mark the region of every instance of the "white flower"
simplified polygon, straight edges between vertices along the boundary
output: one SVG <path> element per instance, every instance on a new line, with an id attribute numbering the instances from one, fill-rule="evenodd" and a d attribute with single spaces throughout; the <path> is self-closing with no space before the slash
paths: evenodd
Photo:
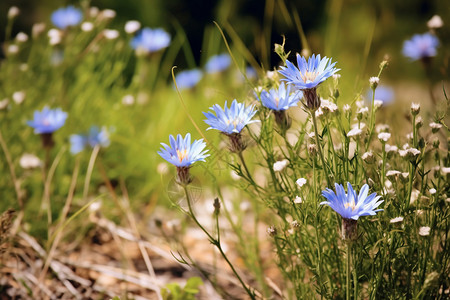
<path id="1" fill-rule="evenodd" d="M 435 29 L 440 28 L 444 25 L 442 18 L 438 15 L 434 15 L 427 23 L 427 27 L 431 29 Z"/>
<path id="2" fill-rule="evenodd" d="M 92 212 L 96 212 L 100 210 L 102 205 L 102 201 L 100 200 L 96 201 L 94 201 L 89 207 L 89 211 Z"/>
<path id="3" fill-rule="evenodd" d="M 362 132 L 362 130 L 358 128 L 354 128 L 347 133 L 347 137 L 354 137 L 360 135 Z"/>
<path id="4" fill-rule="evenodd" d="M 437 123 L 433 122 L 429 124 L 430 128 L 438 130 L 441 128 L 442 128 L 442 124 Z"/>
<path id="5" fill-rule="evenodd" d="M 338 106 L 334 103 L 328 100 L 323 99 L 322 101 L 321 99 L 321 107 L 325 110 L 327 110 L 331 112 L 334 112 L 338 110 Z"/>
<path id="6" fill-rule="evenodd" d="M 18 92 L 14 92 L 12 96 L 13 100 L 16 104 L 21 104 L 25 99 L 26 93 L 23 91 L 16 91 Z"/>
<path id="7" fill-rule="evenodd" d="M 230 174 L 231 178 L 236 181 L 239 180 L 240 180 L 241 177 L 234 171 L 232 170 L 231 169 Z"/>
<path id="8" fill-rule="evenodd" d="M 89 32 L 93 30 L 94 26 L 95 25 L 91 22 L 83 22 L 81 25 L 81 30 L 85 32 Z"/>
<path id="9" fill-rule="evenodd" d="M 8 54 L 17 54 L 19 52 L 19 48 L 18 46 L 14 44 L 10 44 L 7 49 Z"/>
<path id="10" fill-rule="evenodd" d="M 389 125 L 385 124 L 378 124 L 375 126 L 375 130 L 377 133 L 386 132 L 389 130 Z"/>
<path id="11" fill-rule="evenodd" d="M 10 7 L 8 11 L 8 15 L 7 15 L 9 19 L 10 19 L 14 18 L 18 16 L 20 12 L 19 8 L 15 6 L 11 6 L 13 7 Z"/>
<path id="12" fill-rule="evenodd" d="M 398 217 L 394 218 L 390 220 L 390 223 L 394 224 L 395 223 L 399 223 L 403 221 L 405 219 L 402 217 Z"/>
<path id="13" fill-rule="evenodd" d="M 369 112 L 369 108 L 367 107 L 362 107 L 358 109 L 357 114 L 365 114 Z"/>
<path id="14" fill-rule="evenodd" d="M 1 110 L 5 109 L 8 105 L 9 104 L 9 100 L 10 99 L 6 98 L 0 101 L 0 110 Z"/>
<path id="15" fill-rule="evenodd" d="M 369 81 L 371 88 L 376 88 L 378 85 L 380 80 L 379 77 L 370 77 Z"/>
<path id="16" fill-rule="evenodd" d="M 416 189 L 413 189 L 411 193 L 410 202 L 410 204 L 413 204 L 418 198 L 420 194 L 420 191 Z"/>
<path id="17" fill-rule="evenodd" d="M 62 33 L 60 30 L 53 28 L 49 30 L 47 34 L 49 38 L 49 41 L 50 45 L 56 45 L 60 43 L 62 38 Z"/>
<path id="18" fill-rule="evenodd" d="M 386 174 L 387 177 L 396 176 L 401 174 L 401 172 L 396 170 L 389 170 Z"/>
<path id="19" fill-rule="evenodd" d="M 273 170 L 276 172 L 281 172 L 289 163 L 290 162 L 286 159 L 283 159 L 285 160 L 275 162 L 273 166 Z"/>
<path id="20" fill-rule="evenodd" d="M 333 74 L 332 77 L 334 80 L 337 80 L 341 78 L 341 75 L 339 74 Z"/>
<path id="21" fill-rule="evenodd" d="M 103 32 L 104 37 L 107 39 L 111 40 L 115 39 L 119 37 L 119 32 L 117 30 L 111 29 L 104 29 Z"/>
<path id="22" fill-rule="evenodd" d="M 396 152 L 398 151 L 398 147 L 394 145 L 392 145 L 386 144 L 385 146 L 385 150 L 387 153 L 392 152 Z"/>
<path id="23" fill-rule="evenodd" d="M 274 80 L 275 79 L 277 75 L 275 71 L 267 71 L 266 76 L 270 79 Z"/>
<path id="24" fill-rule="evenodd" d="M 436 193 L 437 192 L 436 189 L 432 188 L 429 190 L 429 193 L 432 195 Z"/>
<path id="25" fill-rule="evenodd" d="M 36 156 L 32 154 L 31 154 L 26 153 L 22 155 L 19 161 L 19 164 L 22 168 L 27 169 L 31 169 L 36 168 L 41 166 L 42 164 L 41 160 Z"/>
<path id="26" fill-rule="evenodd" d="M 21 43 L 28 41 L 28 35 L 23 32 L 19 32 L 16 36 L 16 40 L 19 42 L 23 42 Z"/>
<path id="27" fill-rule="evenodd" d="M 122 98 L 122 104 L 126 106 L 130 106 L 134 104 L 135 103 L 135 99 L 133 95 L 128 95 L 130 94 L 126 95 Z"/>
<path id="28" fill-rule="evenodd" d="M 108 9 L 106 9 L 101 12 L 101 17 L 105 18 L 106 19 L 112 19 L 116 16 L 116 12 L 114 10 Z"/>
<path id="29" fill-rule="evenodd" d="M 418 103 L 412 103 L 411 106 L 411 112 L 413 115 L 417 115 L 420 111 L 420 104 Z"/>
<path id="30" fill-rule="evenodd" d="M 376 109 L 380 108 L 383 104 L 383 101 L 381 100 L 376 100 L 375 98 L 374 103 L 375 110 Z"/>
<path id="31" fill-rule="evenodd" d="M 157 170 L 158 174 L 162 175 L 167 174 L 169 170 L 168 165 L 167 163 L 163 162 L 162 162 L 157 165 Z"/>
<path id="32" fill-rule="evenodd" d="M 133 20 L 129 20 L 131 21 L 127 21 L 124 28 L 126 33 L 131 34 L 137 31 L 141 28 L 141 25 L 139 21 Z"/>
<path id="33" fill-rule="evenodd" d="M 424 227 L 420 227 L 419 230 L 419 235 L 422 236 L 428 236 L 430 233 L 430 229 L 431 231 L 430 227 L 426 226 L 422 226 Z"/>
<path id="34" fill-rule="evenodd" d="M 421 153 L 418 149 L 414 148 L 408 148 L 410 149 L 401 150 L 397 151 L 399 152 L 400 156 L 404 157 L 409 156 L 411 158 L 413 158 Z"/>
<path id="35" fill-rule="evenodd" d="M 315 112 L 316 117 L 319 117 L 323 115 L 323 111 L 320 106 Z"/>
<path id="36" fill-rule="evenodd" d="M 90 8 L 89 11 L 89 16 L 93 18 L 97 17 L 97 16 L 99 13 L 99 8 L 94 6 Z"/>
<path id="37" fill-rule="evenodd" d="M 304 178 L 300 178 L 296 180 L 296 183 L 299 188 L 300 188 L 307 183 L 307 180 Z"/>
<path id="38" fill-rule="evenodd" d="M 35 38 L 39 36 L 42 32 L 44 32 L 46 25 L 45 23 L 34 23 L 32 27 L 32 37 Z"/>
<path id="39" fill-rule="evenodd" d="M 343 111 L 346 113 L 347 113 L 351 110 L 351 106 L 347 104 L 346 103 L 343 107 Z"/>
<path id="40" fill-rule="evenodd" d="M 405 173 L 401 173 L 403 178 L 405 179 L 408 178 L 409 174 L 408 172 L 403 172 Z"/>
<path id="41" fill-rule="evenodd" d="M 361 108 L 364 107 L 364 103 L 365 105 L 364 101 L 360 100 L 358 101 L 355 102 L 355 103 L 357 107 L 357 108 Z"/>
<path id="42" fill-rule="evenodd" d="M 294 200 L 294 203 L 297 204 L 301 204 L 302 202 L 302 198 L 298 196 L 296 196 Z"/>
<path id="43" fill-rule="evenodd" d="M 387 132 L 382 132 L 378 134 L 378 139 L 383 142 L 387 142 L 391 136 L 391 134 Z"/>
<path id="44" fill-rule="evenodd" d="M 450 167 L 442 167 L 441 170 L 441 172 L 445 174 L 449 174 L 450 172 Z"/>

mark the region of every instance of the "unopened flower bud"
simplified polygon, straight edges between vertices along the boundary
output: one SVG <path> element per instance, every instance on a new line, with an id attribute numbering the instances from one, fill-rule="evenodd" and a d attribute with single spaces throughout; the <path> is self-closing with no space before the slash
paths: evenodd
<path id="1" fill-rule="evenodd" d="M 412 103 L 411 106 L 411 113 L 414 117 L 415 116 L 418 114 L 419 114 L 420 110 L 420 104 L 416 103 Z"/>

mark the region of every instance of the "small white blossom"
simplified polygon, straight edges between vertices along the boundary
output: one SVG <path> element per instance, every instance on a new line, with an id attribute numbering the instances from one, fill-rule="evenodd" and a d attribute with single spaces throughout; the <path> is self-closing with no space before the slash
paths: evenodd
<path id="1" fill-rule="evenodd" d="M 119 32 L 117 30 L 111 29 L 104 29 L 103 32 L 104 37 L 107 39 L 111 40 L 115 39 L 119 37 Z"/>
<path id="2" fill-rule="evenodd" d="M 131 34 L 137 31 L 141 28 L 141 25 L 139 21 L 133 20 L 129 20 L 131 21 L 127 21 L 124 28 L 126 33 Z"/>
<path id="3" fill-rule="evenodd" d="M 130 94 L 126 95 L 122 98 L 122 104 L 126 106 L 130 106 L 134 104 L 135 103 L 135 99 L 133 95 L 128 95 Z"/>
<path id="4" fill-rule="evenodd" d="M 14 6 L 13 6 L 9 8 L 8 13 L 7 15 L 9 19 L 12 19 L 16 17 L 20 14 L 20 11 L 18 7 Z"/>
<path id="5" fill-rule="evenodd" d="M 323 115 L 323 111 L 320 106 L 315 112 L 316 117 L 319 117 Z"/>
<path id="6" fill-rule="evenodd" d="M 285 168 L 289 163 L 290 162 L 286 159 L 283 159 L 285 160 L 275 162 L 273 166 L 273 170 L 276 172 L 280 172 L 285 169 Z"/>
<path id="7" fill-rule="evenodd" d="M 25 99 L 26 93 L 23 91 L 17 91 L 15 92 L 14 92 L 12 96 L 13 100 L 16 104 L 21 104 Z"/>
<path id="8" fill-rule="evenodd" d="M 378 134 L 378 139 L 383 142 L 387 142 L 391 136 L 391 134 L 387 132 L 382 132 Z"/>
<path id="9" fill-rule="evenodd" d="M 96 212 L 100 210 L 102 205 L 102 201 L 100 200 L 96 201 L 94 201 L 89 207 L 89 211 L 92 212 Z"/>
<path id="10" fill-rule="evenodd" d="M 235 171 L 231 170 L 230 173 L 231 178 L 236 181 L 241 179 L 241 178 Z"/>
<path id="11" fill-rule="evenodd" d="M 396 152 L 398 151 L 398 147 L 394 145 L 392 145 L 386 144 L 385 146 L 385 150 L 387 153 L 392 152 Z"/>
<path id="12" fill-rule="evenodd" d="M 420 227 L 419 230 L 419 235 L 422 236 L 428 236 L 430 233 L 430 229 L 431 231 L 430 227 L 426 226 L 422 226 L 424 227 Z"/>
<path id="13" fill-rule="evenodd" d="M 300 188 L 307 183 L 307 180 L 304 178 L 300 178 L 296 180 L 296 183 L 299 188 Z"/>
<path id="14" fill-rule="evenodd" d="M 351 106 L 349 104 L 345 104 L 343 107 L 343 109 L 344 113 L 348 113 L 351 109 Z"/>
<path id="15" fill-rule="evenodd" d="M 94 24 L 91 22 L 83 22 L 81 25 L 81 30 L 85 32 L 89 32 L 93 30 L 94 28 Z"/>
<path id="16" fill-rule="evenodd" d="M 169 170 L 168 165 L 167 163 L 163 162 L 162 162 L 157 165 L 157 170 L 158 174 L 162 175 L 167 174 Z"/>
<path id="17" fill-rule="evenodd" d="M 435 29 L 440 28 L 444 25 L 442 18 L 438 15 L 434 15 L 427 23 L 427 27 L 431 29 Z"/>
<path id="18" fill-rule="evenodd" d="M 376 88 L 378 85 L 380 80 L 379 77 L 370 77 L 369 82 L 372 89 Z"/>
<path id="19" fill-rule="evenodd" d="M 375 131 L 378 133 L 385 132 L 389 131 L 389 125 L 385 124 L 377 124 L 375 127 Z"/>
<path id="20" fill-rule="evenodd" d="M 111 19 L 115 18 L 116 14 L 117 13 L 113 10 L 109 9 L 106 9 L 101 12 L 101 17 L 107 19 Z"/>
<path id="21" fill-rule="evenodd" d="M 401 174 L 404 179 L 408 178 L 409 174 L 408 172 L 405 172 L 401 173 Z"/>
<path id="22" fill-rule="evenodd" d="M 401 172 L 396 170 L 389 170 L 386 174 L 387 177 L 396 176 L 401 174 Z"/>
<path id="23" fill-rule="evenodd" d="M 413 204 L 418 198 L 420 194 L 420 191 L 416 189 L 413 189 L 411 193 L 410 202 L 410 204 Z"/>
<path id="24" fill-rule="evenodd" d="M 367 114 L 369 112 L 369 108 L 367 107 L 362 107 L 358 109 L 357 114 Z"/>
<path id="25" fill-rule="evenodd" d="M 341 78 L 341 75 L 339 74 L 333 74 L 332 77 L 334 80 L 337 80 Z"/>
<path id="26" fill-rule="evenodd" d="M 92 7 L 90 7 L 89 12 L 89 16 L 93 18 L 97 17 L 99 13 L 99 8 L 94 6 Z"/>
<path id="27" fill-rule="evenodd" d="M 420 111 L 420 104 L 418 103 L 412 103 L 411 106 L 411 112 L 413 115 L 417 115 Z"/>
<path id="28" fill-rule="evenodd" d="M 374 100 L 374 105 L 375 109 L 377 109 L 381 107 L 382 107 L 383 103 L 383 101 L 381 100 Z"/>
<path id="29" fill-rule="evenodd" d="M 338 106 L 334 103 L 328 100 L 324 99 L 322 100 L 321 101 L 321 107 L 325 110 L 327 110 L 331 112 L 334 112 L 338 110 Z"/>
<path id="30" fill-rule="evenodd" d="M 418 149 L 414 148 L 408 148 L 410 149 L 400 150 L 398 151 L 400 155 L 401 156 L 403 157 L 410 156 L 410 158 L 413 158 L 421 153 Z"/>
<path id="31" fill-rule="evenodd" d="M 390 222 L 391 223 L 393 224 L 403 222 L 404 218 L 402 217 L 398 217 L 391 219 Z"/>
<path id="32" fill-rule="evenodd" d="M 277 72 L 273 71 L 267 71 L 266 75 L 267 77 L 268 78 L 272 80 L 276 80 L 275 79 L 277 76 Z"/>
<path id="33" fill-rule="evenodd" d="M 294 200 L 294 203 L 297 204 L 301 204 L 302 202 L 302 198 L 298 196 L 296 196 Z"/>
<path id="34" fill-rule="evenodd" d="M 351 129 L 347 134 L 347 137 L 354 137 L 360 135 L 362 132 L 363 131 L 359 128 L 355 128 Z"/>
<path id="35" fill-rule="evenodd" d="M 50 45 L 56 45 L 60 43 L 62 39 L 62 33 L 60 30 L 53 28 L 49 30 L 47 34 L 49 38 L 49 41 Z"/>
<path id="36" fill-rule="evenodd" d="M 5 109 L 8 105 L 9 104 L 9 100 L 10 99 L 6 98 L 0 101 L 0 110 L 1 110 Z"/>
<path id="37" fill-rule="evenodd" d="M 365 105 L 364 101 L 360 100 L 355 102 L 357 108 L 363 108 Z"/>
<path id="38" fill-rule="evenodd" d="M 28 35 L 23 32 L 19 32 L 16 36 L 16 39 L 17 41 L 22 43 L 28 41 Z"/>
<path id="39" fill-rule="evenodd" d="M 442 129 L 442 124 L 437 123 L 433 122 L 429 124 L 429 127 L 432 129 L 433 133 L 437 132 L 441 127 Z"/>
<path id="40" fill-rule="evenodd" d="M 441 172 L 445 174 L 449 174 L 450 172 L 450 167 L 442 167 L 441 170 Z"/>
<path id="41" fill-rule="evenodd" d="M 39 36 L 39 35 L 45 31 L 46 24 L 44 23 L 34 23 L 32 27 L 32 37 L 35 38 Z"/>
<path id="42" fill-rule="evenodd" d="M 432 188 L 429 190 L 429 192 L 432 196 L 433 195 L 437 192 L 436 189 Z"/>
<path id="43" fill-rule="evenodd" d="M 19 52 L 19 48 L 18 45 L 14 44 L 10 44 L 7 49 L 8 54 L 17 54 Z"/>
<path id="44" fill-rule="evenodd" d="M 22 155 L 19 161 L 19 165 L 24 169 L 31 169 L 36 168 L 41 166 L 42 164 L 41 160 L 36 156 L 32 154 L 30 154 L 26 153 Z"/>

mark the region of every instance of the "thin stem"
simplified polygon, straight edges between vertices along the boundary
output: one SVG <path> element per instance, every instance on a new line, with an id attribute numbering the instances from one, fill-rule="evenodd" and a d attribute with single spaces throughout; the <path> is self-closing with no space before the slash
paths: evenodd
<path id="1" fill-rule="evenodd" d="M 349 300 L 350 300 L 351 296 L 351 273 L 351 242 L 347 242 L 347 263 L 346 268 L 347 266 L 346 273 L 346 299 Z"/>
<path id="2" fill-rule="evenodd" d="M 318 147 L 319 155 L 321 159 L 323 167 L 323 169 L 325 173 L 328 187 L 330 187 L 332 186 L 328 175 L 328 167 L 325 161 L 322 151 L 321 145 L 319 141 L 318 128 L 316 119 L 315 112 L 311 112 L 311 114 L 313 122 L 316 141 L 317 147 Z"/>
<path id="3" fill-rule="evenodd" d="M 5 155 L 6 160 L 8 165 L 11 177 L 14 187 L 18 203 L 21 210 L 25 209 L 24 208 L 24 205 L 20 190 L 20 184 L 18 180 L 17 179 L 14 167 L 11 156 L 6 143 L 0 130 L 0 144 Z"/>
<path id="4" fill-rule="evenodd" d="M 375 98 L 375 94 L 376 88 L 372 88 L 372 92 L 371 111 L 371 116 L 370 121 L 369 132 L 368 141 L 366 145 L 366 152 L 369 147 L 370 143 L 373 133 L 374 126 L 375 120 L 375 108 L 374 104 Z"/>
<path id="5" fill-rule="evenodd" d="M 83 199 L 86 199 L 88 194 L 88 190 L 92 173 L 96 158 L 99 152 L 100 148 L 100 146 L 98 145 L 96 146 L 95 146 L 93 150 L 88 164 L 88 168 L 86 174 L 84 185 L 83 195 Z"/>
<path id="6" fill-rule="evenodd" d="M 215 245 L 220 252 L 222 256 L 230 267 L 235 275 L 238 279 L 246 292 L 250 297 L 252 299 L 256 300 L 256 298 L 253 292 L 248 288 L 239 275 L 232 264 L 227 257 L 222 248 L 219 240 L 212 237 L 210 233 L 201 225 L 195 216 L 194 212 L 193 212 L 191 204 L 191 200 L 188 189 L 187 190 L 187 185 L 182 185 L 183 188 L 185 193 L 187 202 L 188 204 L 189 214 L 194 221 L 199 227 L 207 236 L 212 244 Z M 218 221 L 216 221 L 216 226 L 218 226 Z M 220 229 L 219 227 L 218 227 L 217 228 L 218 233 Z"/>

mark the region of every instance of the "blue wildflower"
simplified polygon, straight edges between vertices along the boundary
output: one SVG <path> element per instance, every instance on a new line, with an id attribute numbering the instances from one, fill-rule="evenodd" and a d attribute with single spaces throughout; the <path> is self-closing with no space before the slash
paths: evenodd
<path id="1" fill-rule="evenodd" d="M 170 146 L 164 143 L 161 143 L 162 146 L 158 154 L 167 161 L 177 167 L 190 167 L 194 162 L 199 161 L 205 161 L 205 158 L 209 156 L 209 154 L 206 154 L 208 150 L 204 150 L 207 144 L 203 142 L 203 139 L 195 140 L 191 145 L 191 137 L 189 133 L 183 138 L 179 133 L 176 140 L 171 134 L 169 138 Z"/>
<path id="2" fill-rule="evenodd" d="M 176 80 L 177 85 L 179 89 L 188 89 L 193 87 L 202 79 L 203 75 L 202 71 L 201 71 L 197 69 L 191 69 L 193 70 L 189 70 L 183 71 L 177 74 L 175 78 Z"/>
<path id="3" fill-rule="evenodd" d="M 331 58 L 326 58 L 328 57 L 321 58 L 320 54 L 316 56 L 314 54 L 306 60 L 305 58 L 297 54 L 297 62 L 298 68 L 289 61 L 286 61 L 287 67 L 281 67 L 280 73 L 287 78 L 281 79 L 293 85 L 298 89 L 303 90 L 306 101 L 306 106 L 313 111 L 317 110 L 320 106 L 321 102 L 319 97 L 316 92 L 317 86 L 331 76 L 340 70 L 334 67 L 336 62 L 332 63 Z"/>
<path id="4" fill-rule="evenodd" d="M 76 154 L 84 150 L 85 147 L 89 145 L 92 149 L 96 146 L 107 147 L 110 143 L 108 130 L 104 127 L 100 128 L 96 126 L 92 126 L 89 131 L 89 133 L 85 135 L 81 134 L 75 134 L 70 136 L 70 140 L 71 146 L 70 150 L 72 154 Z"/>
<path id="5" fill-rule="evenodd" d="M 57 27 L 61 29 L 64 29 L 70 26 L 74 26 L 79 24 L 81 21 L 83 16 L 81 10 L 76 8 L 73 6 L 66 6 L 68 7 L 58 9 L 52 13 L 51 18 L 52 23 Z"/>
<path id="6" fill-rule="evenodd" d="M 215 73 L 220 72 L 225 70 L 229 67 L 231 63 L 231 59 L 229 55 L 227 54 L 219 54 L 221 55 L 217 55 L 210 57 L 205 66 L 206 72 L 209 73 Z"/>
<path id="7" fill-rule="evenodd" d="M 383 104 L 387 104 L 391 102 L 394 98 L 394 91 L 391 87 L 384 86 L 381 85 L 376 88 L 375 93 L 375 98 L 373 99 L 381 101 Z M 371 101 L 373 93 L 372 89 L 369 89 L 366 96 L 369 101 Z"/>
<path id="8" fill-rule="evenodd" d="M 316 56 L 314 54 L 307 60 L 299 54 L 297 54 L 297 67 L 289 61 L 286 61 L 287 67 L 282 67 L 279 73 L 287 77 L 283 80 L 294 85 L 300 90 L 316 88 L 321 83 L 341 69 L 334 68 L 336 62 L 332 63 L 331 58 L 325 57 L 321 58 L 320 54 Z"/>
<path id="9" fill-rule="evenodd" d="M 258 74 L 257 74 L 256 70 L 252 67 L 251 66 L 247 66 L 246 69 L 246 75 L 248 79 L 256 79 Z"/>
<path id="10" fill-rule="evenodd" d="M 345 219 L 351 219 L 356 221 L 360 216 L 374 215 L 378 212 L 384 209 L 376 209 L 384 200 L 378 201 L 381 196 L 377 196 L 375 192 L 368 196 L 369 187 L 366 183 L 362 188 L 358 196 L 355 191 L 354 191 L 351 184 L 347 182 L 347 194 L 346 194 L 343 186 L 339 184 L 335 183 L 335 187 L 336 193 L 332 190 L 328 188 L 322 192 L 322 195 L 329 201 L 321 202 L 320 205 L 328 205 Z"/>
<path id="11" fill-rule="evenodd" d="M 203 113 L 207 119 L 203 121 L 210 126 L 207 130 L 211 129 L 215 129 L 229 135 L 235 133 L 240 133 L 246 125 L 251 123 L 258 122 L 258 120 L 251 120 L 257 111 L 254 109 L 254 105 L 252 105 L 245 107 L 244 103 L 238 103 L 236 99 L 231 104 L 230 108 L 227 107 L 227 101 L 226 101 L 223 109 L 217 104 L 213 105 L 210 109 L 214 111 L 215 114 L 211 112 Z"/>
<path id="12" fill-rule="evenodd" d="M 286 110 L 290 107 L 296 106 L 298 102 L 303 95 L 303 93 L 301 92 L 291 94 L 291 85 L 283 83 L 281 83 L 278 89 L 271 89 L 267 92 L 268 91 L 263 90 L 260 97 L 263 105 L 268 108 L 275 111 L 281 111 Z"/>
<path id="13" fill-rule="evenodd" d="M 411 39 L 404 42 L 402 52 L 404 56 L 409 58 L 414 61 L 417 60 L 436 56 L 437 52 L 437 48 L 439 45 L 439 41 L 437 37 L 429 33 L 425 33 L 423 34 L 418 34 L 414 35 Z"/>
<path id="14" fill-rule="evenodd" d="M 63 126 L 67 118 L 68 114 L 60 109 L 49 109 L 46 105 L 42 111 L 35 111 L 33 120 L 28 121 L 27 123 L 30 127 L 34 128 L 34 132 L 37 134 L 45 134 L 52 133 L 57 130 Z"/>
<path id="15" fill-rule="evenodd" d="M 131 47 L 136 50 L 141 51 L 148 53 L 155 52 L 169 46 L 171 39 L 170 35 L 167 32 L 160 28 L 153 29 L 149 28 L 144 28 L 131 40 Z"/>

